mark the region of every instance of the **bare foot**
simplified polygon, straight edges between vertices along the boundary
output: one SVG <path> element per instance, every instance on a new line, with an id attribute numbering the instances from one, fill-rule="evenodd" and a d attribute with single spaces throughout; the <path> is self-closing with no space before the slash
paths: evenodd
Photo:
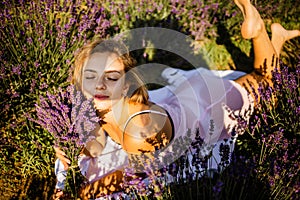
<path id="1" fill-rule="evenodd" d="M 242 23 L 241 32 L 243 38 L 248 39 L 254 38 L 258 36 L 260 32 L 264 29 L 264 23 L 255 7 L 250 3 L 250 0 L 234 0 L 235 4 L 238 6 L 242 13 L 244 18 L 244 22 Z"/>
<path id="2" fill-rule="evenodd" d="M 271 26 L 272 36 L 271 41 L 278 56 L 280 54 L 281 50 L 281 49 L 283 45 L 286 41 L 298 36 L 300 36 L 300 31 L 298 30 L 286 30 L 281 24 L 277 23 L 273 23 Z"/>

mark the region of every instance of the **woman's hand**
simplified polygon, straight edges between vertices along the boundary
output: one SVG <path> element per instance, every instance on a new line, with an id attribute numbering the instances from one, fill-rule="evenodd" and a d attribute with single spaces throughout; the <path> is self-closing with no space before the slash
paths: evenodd
<path id="1" fill-rule="evenodd" d="M 62 190 L 57 189 L 56 188 L 52 197 L 53 200 L 60 200 L 63 196 L 64 195 Z"/>
<path id="2" fill-rule="evenodd" d="M 60 148 L 56 147 L 54 147 L 54 149 L 56 153 L 56 156 L 59 160 L 60 158 L 60 160 L 64 166 L 64 169 L 67 170 L 71 162 L 66 156 L 66 155 Z"/>

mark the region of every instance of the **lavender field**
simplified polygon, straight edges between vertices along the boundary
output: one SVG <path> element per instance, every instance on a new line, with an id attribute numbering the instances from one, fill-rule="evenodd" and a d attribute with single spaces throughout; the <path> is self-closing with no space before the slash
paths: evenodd
<path id="1" fill-rule="evenodd" d="M 247 72 L 252 71 L 253 57 L 251 41 L 242 39 L 240 32 L 240 26 L 242 22 L 242 14 L 232 0 L 119 0 L 115 1 L 101 0 L 31 0 L 3 0 L 0 4 L 0 38 L 0 92 L 1 115 L 0 162 L 1 169 L 0 192 L 0 199 L 51 199 L 56 181 L 54 170 L 55 155 L 53 147 L 55 139 L 50 130 L 45 130 L 37 120 L 43 118 L 37 114 L 37 106 L 47 100 L 56 99 L 52 95 L 60 89 L 67 89 L 70 84 L 70 75 L 74 65 L 74 59 L 78 49 L 92 39 L 110 37 L 128 30 L 145 27 L 158 27 L 171 29 L 190 36 L 194 41 L 191 53 L 195 59 L 201 60 L 202 66 L 209 69 L 226 70 L 232 69 Z M 299 154 L 300 124 L 300 38 L 295 38 L 285 44 L 281 55 L 280 68 L 273 71 L 273 87 L 260 87 L 258 92 L 261 97 L 249 124 L 244 123 L 243 116 L 239 116 L 239 125 L 246 130 L 244 134 L 238 136 L 234 153 L 229 154 L 227 145 L 220 147 L 222 162 L 219 167 L 224 171 L 201 172 L 201 176 L 182 171 L 186 168 L 186 158 L 182 157 L 158 172 L 149 170 L 147 174 L 153 182 L 146 188 L 137 180 L 124 184 L 124 188 L 134 199 L 300 199 L 300 158 Z M 272 0 L 271 2 L 259 1 L 251 1 L 261 14 L 269 34 L 271 23 L 278 22 L 288 29 L 299 29 L 300 2 L 291 0 Z M 133 52 L 138 64 L 157 63 L 186 70 L 193 69 L 191 63 L 169 52 L 156 49 L 145 35 L 145 44 L 141 44 L 144 48 Z M 162 181 L 165 172 L 170 170 L 177 174 L 178 180 L 171 184 L 166 184 Z M 145 69 L 147 79 L 156 81 L 161 71 Z M 194 165 L 203 167 L 209 157 L 194 160 Z M 200 148 L 203 141 L 199 138 L 193 138 L 194 149 Z M 80 181 L 71 187 L 80 188 Z M 188 175 L 196 177 L 188 180 Z M 149 85 L 150 89 L 159 86 Z M 130 175 L 130 171 L 126 171 L 126 175 Z"/>

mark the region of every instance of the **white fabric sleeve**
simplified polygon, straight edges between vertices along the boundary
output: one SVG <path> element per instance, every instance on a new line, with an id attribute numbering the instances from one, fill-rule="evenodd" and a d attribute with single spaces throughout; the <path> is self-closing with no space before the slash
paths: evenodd
<path id="1" fill-rule="evenodd" d="M 84 155 L 79 156 L 78 162 L 81 172 L 88 180 L 91 183 L 98 180 L 103 177 L 117 170 L 123 169 L 128 163 L 128 157 L 126 152 L 122 149 L 120 145 L 116 143 L 109 137 L 107 137 L 107 142 L 105 148 L 100 156 L 94 158 Z M 67 172 L 67 170 L 64 170 L 64 167 L 61 161 L 58 158 L 55 163 L 55 174 L 57 178 L 57 182 L 55 188 L 63 190 L 64 189 Z"/>
<path id="2" fill-rule="evenodd" d="M 56 182 L 55 188 L 58 189 L 63 190 L 65 186 L 65 181 L 67 174 L 67 170 L 64 170 L 64 166 L 60 159 L 56 159 L 55 164 L 55 173 L 57 180 L 57 184 Z"/>
<path id="3" fill-rule="evenodd" d="M 101 155 L 97 157 L 93 158 L 85 155 L 80 156 L 78 162 L 81 172 L 88 180 L 91 183 L 98 180 L 103 177 L 117 170 L 120 170 L 124 168 L 128 163 L 128 156 L 126 152 L 124 151 L 120 145 L 116 143 L 108 136 L 107 138 L 107 142 L 105 146 Z"/>

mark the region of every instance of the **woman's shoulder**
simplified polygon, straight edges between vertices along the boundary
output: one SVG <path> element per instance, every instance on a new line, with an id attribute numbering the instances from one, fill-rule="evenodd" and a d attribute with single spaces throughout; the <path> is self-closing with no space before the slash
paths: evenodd
<path id="1" fill-rule="evenodd" d="M 171 140 L 173 128 L 172 129 L 171 121 L 166 111 L 161 107 L 155 104 L 149 103 L 149 105 L 144 107 L 139 107 L 144 109 L 138 109 L 132 112 L 130 116 L 126 122 L 124 128 L 124 137 L 122 138 L 127 138 L 126 144 L 135 144 L 135 146 L 140 146 L 139 150 L 140 149 L 148 150 L 153 151 L 154 148 L 152 144 L 149 144 L 150 139 L 152 141 L 157 139 L 162 141 L 162 137 L 167 140 Z M 130 151 L 127 146 L 126 150 L 127 149 Z"/>
<path id="2" fill-rule="evenodd" d="M 126 128 L 130 125 L 133 126 L 137 126 L 134 128 L 141 128 L 141 129 L 145 128 L 149 128 L 153 126 L 157 126 L 159 124 L 163 121 L 165 121 L 168 116 L 168 115 L 164 108 L 151 102 L 150 101 L 148 105 L 144 105 L 134 104 L 129 110 L 129 116 L 126 122 L 125 123 L 124 128 Z"/>

